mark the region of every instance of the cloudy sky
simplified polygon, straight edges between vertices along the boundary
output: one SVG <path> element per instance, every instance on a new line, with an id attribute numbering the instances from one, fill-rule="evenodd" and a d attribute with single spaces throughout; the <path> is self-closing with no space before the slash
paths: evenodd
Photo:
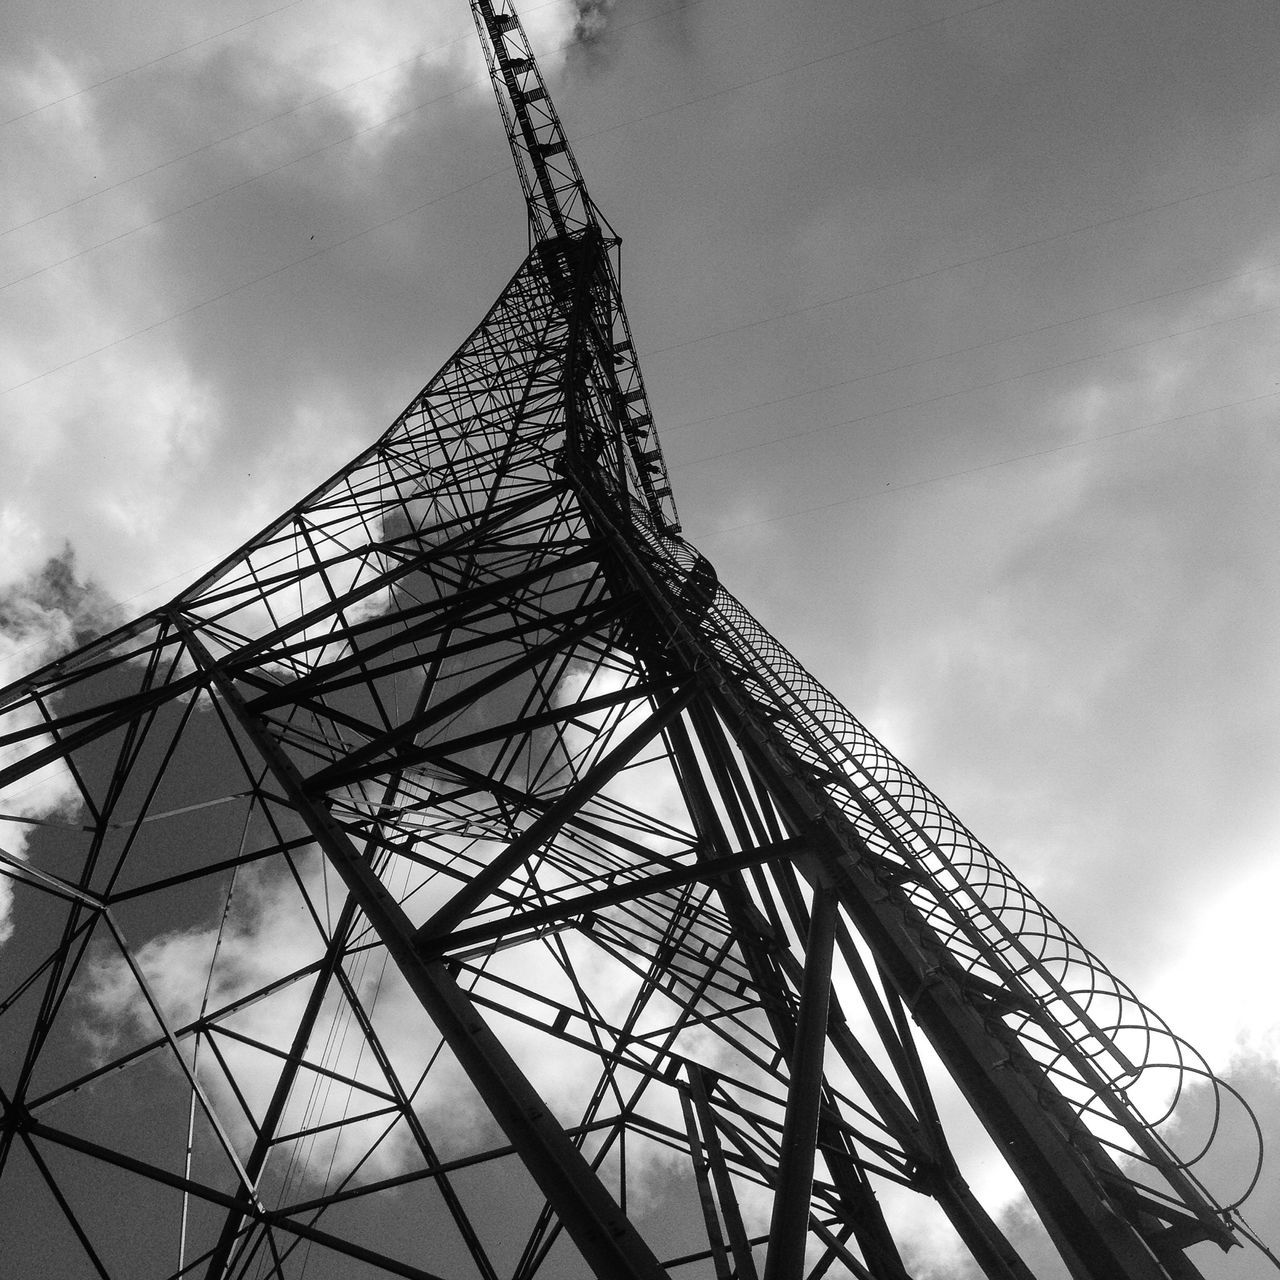
<path id="1" fill-rule="evenodd" d="M 623 284 L 686 530 L 737 594 L 1180 1032 L 1245 1090 L 1271 1127 L 1276 1159 L 1245 1216 L 1280 1240 L 1280 1020 L 1272 939 L 1280 884 L 1280 524 L 1275 517 L 1280 401 L 1280 16 L 1271 0 L 796 0 L 623 0 L 582 13 L 546 0 L 522 8 L 595 198 L 623 238 Z M 463 0 L 228 0 L 224 3 L 11 0 L 0 82 L 0 618 L 9 628 L 0 656 L 20 668 L 73 630 L 31 578 L 69 543 L 79 571 L 128 614 L 160 601 L 372 440 L 464 338 L 519 263 L 526 242 L 519 193 Z M 1211 1280 L 1261 1277 L 1260 1258 L 1199 1256 Z"/>

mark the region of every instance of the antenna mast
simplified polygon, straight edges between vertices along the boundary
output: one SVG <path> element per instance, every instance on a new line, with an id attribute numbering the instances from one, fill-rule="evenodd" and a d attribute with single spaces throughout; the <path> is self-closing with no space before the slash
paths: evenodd
<path id="1" fill-rule="evenodd" d="M 952 1234 L 988 1280 L 1032 1280 L 1029 1268 L 963 1178 L 918 1029 L 1022 1186 L 1074 1280 L 1197 1280 L 1189 1246 L 1238 1243 L 1229 1211 L 1201 1186 L 1171 1105 L 1147 1118 L 1135 1101 L 1152 1081 L 1194 1082 L 1216 1117 L 1235 1096 L 728 592 L 681 532 L 618 285 L 617 239 L 591 201 L 511 0 L 470 0 L 527 204 L 530 252 L 478 326 L 376 442 L 170 603 L 0 690 L 0 875 L 14 898 L 14 934 L 0 949 L 0 1233 L 14 1274 L 84 1275 L 165 1280 L 384 1276 L 502 1280 L 591 1275 L 603 1280 L 910 1280 L 899 1203 Z"/>

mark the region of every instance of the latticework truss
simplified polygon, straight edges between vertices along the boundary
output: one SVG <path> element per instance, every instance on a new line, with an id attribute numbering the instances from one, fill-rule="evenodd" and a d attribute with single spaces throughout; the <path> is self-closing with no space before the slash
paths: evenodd
<path id="1" fill-rule="evenodd" d="M 1006 1159 L 1074 1276 L 1192 1277 L 1184 1249 L 1200 1240 L 1231 1244 L 1232 1229 L 1176 1144 L 1177 1104 L 1189 1082 L 1203 1099 L 1226 1096 L 1188 1050 L 718 584 L 710 565 L 682 540 L 618 292 L 612 254 L 511 9 L 477 0 L 475 9 L 531 207 L 531 254 L 470 338 L 375 446 L 170 604 L 9 687 L 0 726 L 0 797 L 27 854 L 0 853 L 14 896 L 14 935 L 0 948 L 0 1210 L 26 1274 L 119 1277 L 765 1277 L 912 1275 L 912 1236 L 933 1218 L 986 1276 L 1031 1274 L 961 1177 L 929 1077 L 944 1069 Z"/>

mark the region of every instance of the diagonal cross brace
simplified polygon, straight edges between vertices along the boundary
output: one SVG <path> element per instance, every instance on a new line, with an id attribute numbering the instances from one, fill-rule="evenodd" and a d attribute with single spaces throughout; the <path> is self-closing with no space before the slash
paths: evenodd
<path id="1" fill-rule="evenodd" d="M 567 789 L 564 794 L 483 870 L 478 873 L 430 918 L 418 932 L 418 939 L 431 945 L 453 929 L 521 864 L 556 834 L 576 811 L 634 759 L 644 747 L 678 716 L 695 695 L 696 687 L 691 685 L 673 695 L 659 711 L 633 730 L 585 775 Z"/>
<path id="2" fill-rule="evenodd" d="M 414 945 L 414 929 L 406 913 L 353 844 L 346 831 L 308 793 L 300 773 L 261 722 L 251 714 L 237 688 L 182 619 L 174 617 L 195 661 L 205 670 L 370 923 L 409 986 L 464 1070 L 595 1275 L 612 1280 L 669 1280 L 660 1263 L 494 1033 L 443 962 L 426 960 Z"/>

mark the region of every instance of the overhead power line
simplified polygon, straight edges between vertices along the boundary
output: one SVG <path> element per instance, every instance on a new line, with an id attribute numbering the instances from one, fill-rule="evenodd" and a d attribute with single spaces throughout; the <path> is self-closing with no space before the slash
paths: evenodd
<path id="1" fill-rule="evenodd" d="M 897 413 L 928 407 L 966 395 L 1010 384 L 1042 374 L 1081 365 L 1138 350 L 1241 320 L 1253 319 L 1280 311 L 1280 304 L 1216 319 L 1148 339 L 1111 346 L 1099 351 L 1012 374 L 892 407 L 878 410 L 830 424 L 808 428 L 766 440 L 743 445 L 684 462 L 683 466 L 692 467 L 778 444 L 789 443 L 800 438 L 860 424 Z"/>
<path id="2" fill-rule="evenodd" d="M 274 15 L 296 7 L 308 0 L 290 0 L 290 2 L 208 35 L 188 44 L 122 70 L 95 82 L 43 103 L 0 122 L 0 127 L 13 124 L 124 78 L 234 33 Z"/>
<path id="3" fill-rule="evenodd" d="M 753 402 L 663 427 L 664 436 L 760 409 L 771 408 L 800 399 L 881 377 L 885 377 L 960 356 L 994 348 L 1019 339 L 1037 335 L 1153 303 L 1167 300 L 1207 288 L 1239 281 L 1280 268 L 1280 261 L 1126 301 L 1106 307 L 1010 332 L 995 338 L 854 375 L 770 399 Z"/>
<path id="4" fill-rule="evenodd" d="M 0 231 L 0 238 L 27 228 L 168 167 L 291 116 L 418 59 L 432 55 L 468 38 L 469 34 L 414 54 L 310 99 L 286 111 L 272 115 L 77 198 Z M 25 281 L 162 222 L 200 204 L 274 174 L 298 162 L 403 119 L 414 112 L 486 81 L 482 76 L 450 92 L 406 108 L 311 151 L 208 194 L 200 200 L 172 210 L 6 282 L 0 290 Z M 576 136 L 575 142 L 588 141 L 699 104 L 895 40 L 920 31 L 1012 0 L 985 0 L 981 4 L 943 18 L 935 19 L 758 77 L 740 81 L 713 92 L 632 117 L 617 124 Z M 707 0 L 690 0 L 613 28 L 620 32 L 646 24 L 675 11 L 691 9 Z M 585 42 L 579 37 L 561 44 L 555 52 L 562 53 Z"/>
<path id="5" fill-rule="evenodd" d="M 744 522 L 700 534 L 696 540 L 703 543 L 746 529 L 777 523 L 948 481 L 998 469 L 1019 462 L 1075 450 L 1151 430 L 1187 422 L 1216 413 L 1279 399 L 1280 391 L 1273 391 L 1117 429 L 1097 435 L 1010 455 L 988 462 L 899 483 L 886 483 L 883 488 L 865 492 L 802 508 L 795 508 L 770 516 Z"/>
<path id="6" fill-rule="evenodd" d="M 698 335 L 666 346 L 651 348 L 641 353 L 646 360 L 720 337 L 735 334 L 797 316 L 816 312 L 843 302 L 876 295 L 898 287 L 928 279 L 961 267 L 981 264 L 1031 248 L 1039 247 L 1067 239 L 1087 231 L 1092 231 L 1181 206 L 1193 201 L 1264 182 L 1280 177 L 1280 170 L 1272 170 L 1266 173 L 1220 185 L 1120 214 L 1112 215 L 1065 230 L 1022 241 L 1010 246 L 946 263 L 880 284 L 851 291 L 785 311 Z"/>
<path id="7" fill-rule="evenodd" d="M 1267 174 L 1202 190 L 1172 201 L 1165 201 L 1120 215 L 1112 215 L 1034 240 L 958 260 L 890 282 L 756 320 L 743 325 L 691 338 L 681 343 L 644 353 L 647 358 L 714 337 L 786 319 L 798 314 L 815 311 L 858 297 L 881 292 L 925 278 L 979 263 L 1153 213 L 1280 176 L 1279 170 Z M 363 228 L 331 244 L 314 250 L 112 340 L 102 346 L 81 354 L 1 390 L 0 396 L 12 392 L 194 312 L 301 264 L 333 251 L 495 177 L 502 175 L 504 171 L 494 170 L 489 173 Z M 205 203 L 212 195 L 194 203 Z"/>

